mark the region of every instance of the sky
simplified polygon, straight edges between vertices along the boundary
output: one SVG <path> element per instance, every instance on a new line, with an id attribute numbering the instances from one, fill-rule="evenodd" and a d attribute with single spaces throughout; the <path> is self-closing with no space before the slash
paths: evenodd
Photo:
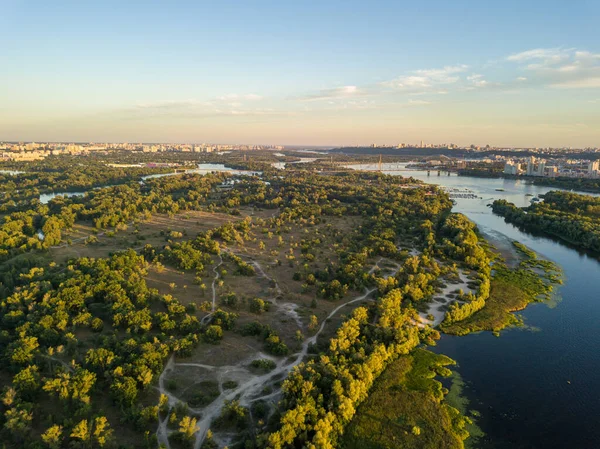
<path id="1" fill-rule="evenodd" d="M 427 142 L 505 146 L 600 147 L 600 0 L 412 1 L 292 0 L 266 1 L 135 1 L 40 1 L 0 0 L 0 140 L 22 141 L 248 143 L 330 146 Z"/>

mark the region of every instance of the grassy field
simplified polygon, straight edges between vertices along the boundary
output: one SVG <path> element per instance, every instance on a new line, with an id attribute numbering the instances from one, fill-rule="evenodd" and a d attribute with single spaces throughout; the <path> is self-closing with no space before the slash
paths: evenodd
<path id="1" fill-rule="evenodd" d="M 510 281 L 503 279 L 494 279 L 491 283 L 490 297 L 488 299 L 484 308 L 462 321 L 448 325 L 442 325 L 441 328 L 446 333 L 458 335 L 487 330 L 497 332 L 511 325 L 516 325 L 521 322 L 519 318 L 511 312 L 523 310 L 532 300 L 518 285 Z"/>
<path id="2" fill-rule="evenodd" d="M 220 275 L 215 283 L 217 307 L 238 315 L 236 330 L 224 332 L 222 340 L 217 344 L 202 343 L 194 349 L 191 357 L 177 361 L 204 364 L 215 366 L 234 365 L 264 350 L 262 340 L 254 336 L 241 336 L 239 332 L 246 324 L 254 322 L 270 326 L 288 347 L 291 355 L 301 347 L 296 334 L 299 329 L 306 337 L 313 335 L 308 326 L 311 315 L 316 315 L 320 324 L 341 301 L 359 296 L 364 293 L 350 289 L 343 300 L 333 301 L 320 298 L 315 287 L 293 277 L 296 272 L 308 273 L 317 270 L 326 270 L 329 265 L 336 266 L 339 262 L 338 250 L 344 246 L 345 239 L 362 224 L 362 217 L 328 217 L 326 222 L 285 228 L 269 226 L 259 218 L 253 220 L 250 240 L 221 246 L 224 250 L 238 255 L 246 262 L 259 264 L 253 276 L 244 276 L 236 273 L 236 265 L 225 256 L 219 267 L 220 258 L 212 256 L 212 264 L 207 265 L 201 277 L 202 288 L 195 279 L 196 273 L 175 268 L 167 262 L 159 267 L 151 265 L 146 276 L 148 287 L 155 289 L 162 295 L 170 294 L 177 298 L 185 305 L 195 305 L 195 314 L 200 320 L 209 312 L 212 299 L 212 284 L 217 271 Z M 179 230 L 176 220 L 171 227 L 167 221 L 154 229 L 154 217 L 150 222 L 139 224 L 139 230 L 146 237 L 142 243 L 150 243 L 156 246 L 167 244 L 165 237 L 157 236 L 161 229 Z M 356 303 L 343 309 L 331 320 L 319 339 L 320 343 L 326 344 L 335 333 L 344 316 L 361 304 Z M 202 213 L 206 215 L 203 226 L 211 228 L 224 223 L 224 217 L 238 221 L 241 217 Z M 264 313 L 255 313 L 250 310 L 250 301 L 257 297 L 272 305 Z M 307 259 L 301 250 L 302 242 L 311 240 L 311 252 L 315 255 L 314 259 Z M 302 326 L 298 326 L 293 314 L 282 313 L 281 304 L 293 307 Z M 236 306 L 225 305 L 224 299 L 233 294 L 238 300 Z M 202 229 L 188 230 L 187 236 L 174 241 L 192 238 Z M 377 261 L 369 260 L 366 268 Z M 246 217 L 251 212 L 245 211 Z"/>
<path id="3" fill-rule="evenodd" d="M 60 264 L 77 257 L 108 257 L 111 253 L 132 248 L 139 251 L 148 243 L 159 250 L 169 243 L 192 239 L 200 232 L 210 230 L 229 222 L 235 222 L 252 217 L 252 239 L 243 243 L 231 243 L 225 249 L 238 255 L 248 262 L 253 261 L 260 265 L 264 275 L 257 269 L 255 276 L 243 276 L 236 274 L 236 266 L 225 258 L 217 270 L 220 279 L 215 283 L 217 307 L 238 314 L 237 330 L 248 323 L 255 321 L 273 328 L 292 353 L 299 344 L 295 336 L 299 328 L 293 317 L 283 314 L 275 307 L 261 314 L 252 313 L 247 305 L 254 297 L 269 302 L 292 303 L 302 323 L 301 331 L 308 337 L 311 333 L 307 326 L 311 315 L 316 315 L 320 324 L 339 303 L 319 298 L 315 288 L 293 278 L 298 271 L 326 270 L 329 265 L 336 266 L 339 262 L 338 252 L 352 233 L 357 232 L 364 220 L 360 217 L 329 217 L 322 223 L 283 228 L 273 224 L 267 227 L 268 219 L 278 215 L 278 210 L 259 210 L 249 207 L 240 207 L 240 215 L 203 211 L 187 211 L 171 216 L 156 214 L 147 220 L 114 230 L 96 230 L 91 223 L 80 222 L 63 235 L 62 243 L 50 249 L 49 257 Z M 173 295 L 185 305 L 195 306 L 195 315 L 200 319 L 208 313 L 212 299 L 211 286 L 216 274 L 213 270 L 221 260 L 214 255 L 212 264 L 207 266 L 200 282 L 204 287 L 197 282 L 195 272 L 180 270 L 166 262 L 160 268 L 151 264 L 146 277 L 147 285 L 162 295 Z M 234 332 L 226 332 L 219 345 L 199 344 L 189 361 L 214 365 L 232 364 L 245 358 L 249 350 L 260 351 L 262 344 L 253 337 L 242 337 Z M 344 315 L 351 312 L 357 304 L 340 311 L 319 341 L 326 342 L 335 332 Z M 302 241 L 311 240 L 312 260 L 307 260 L 301 250 Z M 234 293 L 239 300 L 236 308 L 222 304 L 223 298 Z M 349 289 L 346 298 L 353 298 L 363 293 Z M 98 240 L 93 243 L 85 241 L 92 235 Z M 169 231 L 181 233 L 182 237 L 173 237 Z M 316 237 L 320 243 L 313 243 Z"/>
<path id="4" fill-rule="evenodd" d="M 183 233 L 186 238 L 190 238 L 201 232 L 229 222 L 241 220 L 246 216 L 256 214 L 249 208 L 241 211 L 241 216 L 232 216 L 227 214 L 198 211 L 186 211 L 172 217 L 162 214 L 153 215 L 150 219 L 139 223 L 129 225 L 120 230 L 98 230 L 94 228 L 91 222 L 80 222 L 75 224 L 72 230 L 63 233 L 61 244 L 50 249 L 50 255 L 56 261 L 61 263 L 75 257 L 107 257 L 114 252 L 130 248 L 139 249 L 147 244 L 159 247 L 166 245 L 166 238 L 161 232 L 174 231 Z M 91 236 L 97 237 L 97 243 L 87 244 L 86 239 Z"/>
<path id="5" fill-rule="evenodd" d="M 514 245 L 520 257 L 519 265 L 512 269 L 499 261 L 494 267 L 494 272 L 491 282 L 490 294 L 483 308 L 469 317 L 459 322 L 441 325 L 440 329 L 449 334 L 460 335 L 481 331 L 491 331 L 497 333 L 501 330 L 513 325 L 522 325 L 522 319 L 513 313 L 526 308 L 529 303 L 549 300 L 555 284 L 562 283 L 558 267 L 551 262 L 538 258 L 536 253 L 519 243 L 514 241 Z"/>
<path id="6" fill-rule="evenodd" d="M 342 449 L 414 449 L 418 448 L 459 449 L 464 447 L 463 440 L 469 435 L 464 429 L 466 421 L 457 410 L 446 404 L 443 399 L 445 391 L 435 376 L 439 374 L 447 376 L 451 373 L 445 366 L 455 364 L 452 360 L 445 356 L 421 349 L 416 349 L 413 353 L 399 358 L 388 367 L 377 381 L 367 400 L 360 405 L 353 420 L 347 428 L 341 445 Z"/>

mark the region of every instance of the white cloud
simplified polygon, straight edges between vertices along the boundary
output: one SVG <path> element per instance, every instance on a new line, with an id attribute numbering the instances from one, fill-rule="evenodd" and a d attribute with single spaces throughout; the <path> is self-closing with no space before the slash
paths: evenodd
<path id="1" fill-rule="evenodd" d="M 505 59 L 512 62 L 523 62 L 535 60 L 537 61 L 552 62 L 559 62 L 568 57 L 569 53 L 575 49 L 551 48 L 543 49 L 542 47 L 537 49 L 533 49 L 510 55 Z"/>
<path id="2" fill-rule="evenodd" d="M 303 96 L 305 97 L 300 98 L 305 101 L 328 101 L 338 99 L 344 99 L 356 96 L 364 95 L 367 93 L 353 84 L 329 89 L 324 89 L 314 94 Z"/>
<path id="3" fill-rule="evenodd" d="M 564 88 L 568 89 L 583 88 L 593 89 L 600 88 L 600 54 L 569 48 L 552 48 L 548 49 L 535 49 L 507 56 L 507 61 L 527 64 L 520 68 L 527 71 L 531 74 L 531 84 L 544 85 L 556 88 Z M 518 81 L 524 81 L 519 76 Z"/>
<path id="4" fill-rule="evenodd" d="M 152 110 L 150 109 L 163 110 L 176 109 L 191 108 L 201 106 L 209 106 L 212 104 L 209 102 L 202 102 L 197 100 L 191 99 L 186 100 L 180 100 L 168 101 L 149 103 L 138 103 L 135 107 L 138 109 L 145 109 Z"/>
<path id="5" fill-rule="evenodd" d="M 383 83 L 384 86 L 399 90 L 413 91 L 434 90 L 440 90 L 441 86 L 454 84 L 460 80 L 458 74 L 467 70 L 469 66 L 463 65 L 457 65 L 453 66 L 446 66 L 440 69 L 435 69 L 419 70 L 413 71 L 408 74 Z"/>
<path id="6" fill-rule="evenodd" d="M 586 51 L 576 51 L 575 53 L 575 57 L 579 59 L 600 61 L 600 54 L 590 53 L 592 52 Z"/>
<path id="7" fill-rule="evenodd" d="M 211 101 L 202 101 L 194 99 L 168 101 L 149 103 L 139 103 L 133 106 L 119 110 L 118 112 L 124 114 L 125 118 L 134 119 L 157 118 L 161 117 L 184 118 L 203 118 L 219 116 L 259 116 L 280 114 L 284 114 L 287 112 L 263 108 L 251 107 L 243 101 L 256 99 L 253 94 L 245 95 L 230 94 L 216 98 Z"/>
<path id="8" fill-rule="evenodd" d="M 469 76 L 468 75 L 467 80 L 471 82 L 472 86 L 477 87 L 484 87 L 488 85 L 488 81 L 484 80 L 484 75 L 480 74 L 473 74 Z"/>
<path id="9" fill-rule="evenodd" d="M 143 103 L 139 103 L 134 107 L 138 109 L 157 110 L 175 110 L 204 108 L 213 106 L 225 104 L 232 108 L 240 108 L 243 104 L 244 101 L 257 101 L 262 99 L 261 95 L 251 94 L 247 94 L 241 95 L 234 93 L 220 96 L 208 101 L 204 101 L 195 99 L 173 100 L 159 102 Z"/>

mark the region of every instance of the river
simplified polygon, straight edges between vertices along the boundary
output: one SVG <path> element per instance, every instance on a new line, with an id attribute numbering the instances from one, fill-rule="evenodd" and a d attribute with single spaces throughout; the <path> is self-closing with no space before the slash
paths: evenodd
<path id="1" fill-rule="evenodd" d="M 178 172 L 162 173 L 143 176 L 140 178 L 143 181 L 150 179 L 183 174 L 207 174 L 213 172 L 227 172 L 236 175 L 261 175 L 262 173 L 258 171 L 244 170 L 232 169 L 221 163 L 204 163 L 198 164 L 196 169 L 190 169 L 183 172 Z"/>
<path id="2" fill-rule="evenodd" d="M 26 172 L 15 170 L 0 170 L 0 174 L 2 174 L 14 176 L 25 173 Z"/>
<path id="3" fill-rule="evenodd" d="M 527 206 L 532 197 L 557 189 L 532 185 L 521 180 L 449 176 L 432 171 L 429 177 L 425 171 L 400 171 L 386 173 L 409 176 L 452 189 L 470 189 L 479 199 L 456 198 L 454 210 L 463 213 L 476 223 L 481 231 L 499 248 L 508 247 L 511 240 L 518 240 L 548 259 L 560 265 L 564 271 L 565 283 L 558 290 L 561 299 L 550 306 L 546 304 L 533 304 L 520 313 L 525 319 L 526 328 L 505 330 L 498 338 L 487 332 L 460 337 L 443 336 L 435 350 L 451 357 L 458 362 L 457 370 L 466 383 L 465 393 L 471 401 L 471 408 L 482 413 L 478 423 L 487 435 L 474 446 L 482 449 L 499 448 L 524 449 L 600 449 L 600 395 L 596 390 L 600 381 L 600 264 L 598 260 L 557 241 L 523 232 L 492 213 L 487 205 L 495 199 L 505 199 L 519 206 Z"/>
<path id="4" fill-rule="evenodd" d="M 246 175 L 250 176 L 255 175 L 261 175 L 263 172 L 256 171 L 232 169 L 222 164 L 205 163 L 203 164 L 197 164 L 197 169 L 190 169 L 183 172 L 176 172 L 162 173 L 147 175 L 140 177 L 140 184 L 147 180 L 169 176 L 173 176 L 185 174 L 207 174 L 213 172 L 227 172 L 236 175 Z M 72 197 L 77 196 L 84 196 L 86 192 L 84 190 L 79 192 L 66 192 L 46 193 L 40 194 L 39 199 L 42 204 L 47 204 L 49 201 L 58 196 Z M 113 187 L 119 184 L 114 184 L 94 188 L 93 190 L 109 187 Z"/>
<path id="5" fill-rule="evenodd" d="M 310 163 L 315 161 L 319 158 L 312 158 L 314 157 L 306 158 L 302 158 L 302 157 L 292 162 L 275 162 L 271 163 L 272 166 L 277 169 L 284 169 L 286 168 L 286 164 L 299 164 Z M 283 154 L 279 153 L 275 153 L 273 154 L 277 155 L 286 156 Z"/>

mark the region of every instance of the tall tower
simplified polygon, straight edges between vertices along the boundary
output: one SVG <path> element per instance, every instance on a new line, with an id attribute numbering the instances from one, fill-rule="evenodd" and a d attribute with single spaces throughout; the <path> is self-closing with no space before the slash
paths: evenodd
<path id="1" fill-rule="evenodd" d="M 545 160 L 540 160 L 537 169 L 537 175 L 543 177 L 545 173 Z"/>
<path id="2" fill-rule="evenodd" d="M 535 171 L 535 157 L 532 156 L 528 159 L 527 164 L 527 169 L 526 174 L 529 176 L 533 176 Z"/>

